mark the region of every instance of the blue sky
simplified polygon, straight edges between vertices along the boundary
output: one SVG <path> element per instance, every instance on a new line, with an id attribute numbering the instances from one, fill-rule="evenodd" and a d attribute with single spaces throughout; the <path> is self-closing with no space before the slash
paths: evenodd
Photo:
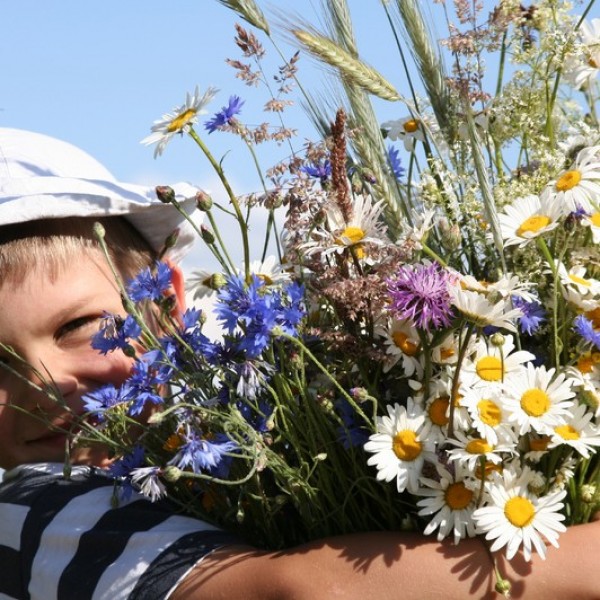
<path id="1" fill-rule="evenodd" d="M 266 96 L 250 90 L 235 78 L 233 70 L 224 63 L 226 57 L 241 58 L 233 42 L 234 22 L 241 22 L 238 16 L 215 0 L 104 0 L 100 2 L 76 0 L 1 0 L 3 33 L 0 37 L 0 70 L 3 84 L 0 89 L 0 125 L 28 129 L 59 137 L 83 148 L 103 163 L 119 180 L 156 185 L 185 180 L 220 194 L 215 176 L 189 139 L 175 139 L 160 158 L 154 160 L 152 149 L 139 144 L 154 120 L 181 103 L 197 84 L 202 89 L 212 85 L 222 90 L 208 109 L 217 111 L 234 92 L 246 98 L 243 115 L 244 122 L 264 120 L 260 107 Z M 400 91 L 407 90 L 393 40 L 380 0 L 348 0 L 363 59 L 377 67 Z M 225 166 L 237 192 L 253 191 L 257 185 L 247 152 L 228 135 L 216 134 L 205 138 L 218 158 L 226 153 Z M 318 23 L 319 0 L 258 2 L 268 16 L 278 9 L 288 15 L 295 13 Z M 300 79 L 311 90 L 325 90 L 323 71 L 306 55 L 300 59 Z M 406 116 L 402 105 L 375 101 L 380 120 Z M 286 123 L 300 128 L 305 137 L 314 134 L 299 108 L 287 113 Z M 274 156 L 260 148 L 263 167 L 273 164 Z M 270 43 L 265 43 L 272 66 L 280 64 Z M 287 57 L 294 51 L 275 33 Z M 600 7 L 595 6 L 590 16 L 600 16 Z M 444 25 L 432 18 L 432 27 Z M 486 0 L 486 8 L 495 3 Z"/>

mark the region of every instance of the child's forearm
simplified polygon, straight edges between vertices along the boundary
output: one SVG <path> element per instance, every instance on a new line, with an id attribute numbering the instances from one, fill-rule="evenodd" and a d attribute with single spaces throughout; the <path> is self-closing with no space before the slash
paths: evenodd
<path id="1" fill-rule="evenodd" d="M 173 596 L 173 600 L 236 600 L 323 599 L 342 598 L 346 600 L 369 598 L 415 600 L 465 598 L 502 598 L 494 591 L 495 581 L 492 560 L 481 538 L 463 540 L 457 547 L 450 543 L 438 543 L 419 534 L 388 533 L 343 536 L 315 542 L 281 553 L 262 553 L 248 549 L 223 549 L 209 557 L 191 573 Z M 600 597 L 599 587 L 595 576 L 597 559 L 600 555 L 600 522 L 571 528 L 560 537 L 561 549 L 549 548 L 545 562 L 536 555 L 530 564 L 518 558 L 509 563 L 499 556 L 500 572 L 512 582 L 511 598 L 542 598 L 546 600 L 570 598 L 586 599 Z"/>

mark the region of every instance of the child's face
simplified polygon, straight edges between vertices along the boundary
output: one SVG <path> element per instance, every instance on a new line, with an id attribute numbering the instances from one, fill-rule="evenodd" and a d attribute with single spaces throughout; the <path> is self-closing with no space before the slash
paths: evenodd
<path id="1" fill-rule="evenodd" d="M 102 255 L 98 252 L 83 253 L 62 269 L 53 283 L 45 274 L 43 266 L 27 273 L 22 284 L 0 286 L 0 342 L 10 346 L 49 381 L 50 377 L 61 393 L 68 408 L 62 406 L 6 370 L 0 367 L 0 466 L 7 469 L 26 463 L 45 461 L 64 461 L 66 434 L 76 415 L 82 414 L 82 396 L 106 383 L 120 384 L 130 374 L 131 360 L 118 351 L 104 356 L 90 347 L 90 338 L 97 331 L 104 311 L 124 314 L 115 281 Z M 74 453 L 73 461 L 102 464 L 105 454 L 81 450 Z M 25 372 L 14 359 L 0 350 L 0 358 Z M 26 375 L 34 382 L 41 383 L 31 371 Z"/>

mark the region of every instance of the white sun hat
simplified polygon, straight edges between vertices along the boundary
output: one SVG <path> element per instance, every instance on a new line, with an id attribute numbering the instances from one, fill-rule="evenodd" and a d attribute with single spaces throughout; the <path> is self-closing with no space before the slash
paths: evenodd
<path id="1" fill-rule="evenodd" d="M 166 238 L 177 229 L 180 233 L 176 244 L 167 254 L 172 261 L 178 262 L 190 249 L 197 237 L 192 225 L 170 204 L 165 204 L 158 199 L 154 187 L 118 182 L 105 167 L 85 152 L 71 144 L 42 134 L 18 129 L 0 128 L 0 226 L 47 218 L 124 216 L 136 228 L 155 250 L 160 251 L 164 246 Z M 199 227 L 202 215 L 197 209 L 194 197 L 199 189 L 187 183 L 171 185 L 182 208 Z"/>

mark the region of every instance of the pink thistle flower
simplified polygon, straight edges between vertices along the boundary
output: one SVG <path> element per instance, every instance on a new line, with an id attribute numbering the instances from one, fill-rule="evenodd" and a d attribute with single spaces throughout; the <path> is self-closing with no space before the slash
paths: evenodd
<path id="1" fill-rule="evenodd" d="M 449 274 L 443 270 L 435 262 L 427 265 L 422 264 L 402 266 L 396 275 L 387 280 L 389 294 L 391 301 L 390 310 L 398 319 L 411 321 L 416 327 L 427 331 L 450 325 L 452 316 L 451 300 L 448 288 Z"/>

